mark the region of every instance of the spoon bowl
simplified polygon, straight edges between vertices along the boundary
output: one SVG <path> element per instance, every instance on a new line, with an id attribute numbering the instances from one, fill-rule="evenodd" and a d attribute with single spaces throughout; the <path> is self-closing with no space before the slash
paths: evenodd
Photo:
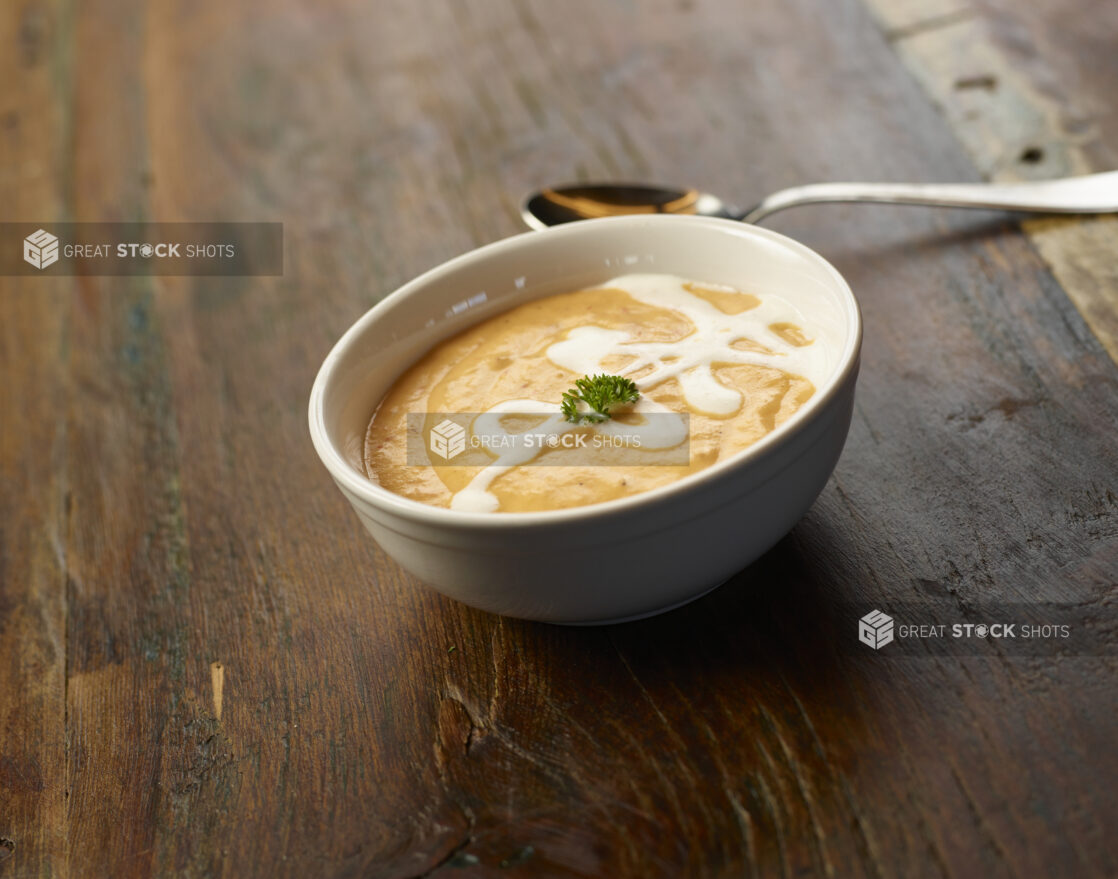
<path id="1" fill-rule="evenodd" d="M 687 214 L 740 220 L 744 213 L 713 195 L 694 189 L 684 189 L 640 183 L 589 183 L 566 185 L 548 188 L 532 194 L 522 203 L 521 214 L 527 225 L 538 230 L 576 220 L 630 214 Z"/>

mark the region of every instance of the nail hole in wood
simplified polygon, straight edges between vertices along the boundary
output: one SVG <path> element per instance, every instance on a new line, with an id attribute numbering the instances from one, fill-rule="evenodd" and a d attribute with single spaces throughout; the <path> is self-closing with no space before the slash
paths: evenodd
<path id="1" fill-rule="evenodd" d="M 954 86 L 957 90 L 961 90 L 980 89 L 990 91 L 996 90 L 997 84 L 997 79 L 995 76 L 986 74 L 960 78 L 955 81 Z"/>

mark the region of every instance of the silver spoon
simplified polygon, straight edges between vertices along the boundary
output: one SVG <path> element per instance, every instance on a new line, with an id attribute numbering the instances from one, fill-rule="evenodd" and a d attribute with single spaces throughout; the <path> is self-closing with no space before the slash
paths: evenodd
<path id="1" fill-rule="evenodd" d="M 643 184 L 615 183 L 582 183 L 546 188 L 527 197 L 521 207 L 522 217 L 531 228 L 539 229 L 579 219 L 632 213 L 673 213 L 721 217 L 755 223 L 778 211 L 805 204 L 832 202 L 868 202 L 1031 212 L 1092 214 L 1118 212 L 1118 170 L 1083 176 L 1023 183 L 947 184 L 827 183 L 802 186 L 778 191 L 748 210 L 741 210 L 708 193 Z"/>

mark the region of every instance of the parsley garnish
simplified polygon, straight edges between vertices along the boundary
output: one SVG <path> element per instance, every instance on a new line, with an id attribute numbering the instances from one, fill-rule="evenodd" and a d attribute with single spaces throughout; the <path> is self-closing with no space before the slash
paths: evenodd
<path id="1" fill-rule="evenodd" d="M 563 394 L 561 410 L 567 421 L 576 424 L 581 422 L 598 423 L 605 421 L 611 417 L 611 407 L 633 403 L 641 396 L 633 380 L 617 376 L 603 374 L 576 379 L 574 388 Z M 581 411 L 579 403 L 585 403 L 591 411 Z"/>

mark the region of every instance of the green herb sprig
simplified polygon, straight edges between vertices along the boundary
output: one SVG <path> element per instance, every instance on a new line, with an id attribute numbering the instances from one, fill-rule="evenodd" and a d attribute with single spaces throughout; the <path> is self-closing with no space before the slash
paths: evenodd
<path id="1" fill-rule="evenodd" d="M 591 423 L 601 423 L 611 418 L 611 409 L 616 406 L 634 403 L 639 399 L 640 393 L 632 379 L 611 375 L 602 374 L 576 379 L 574 388 L 563 394 L 561 410 L 567 422 L 578 424 L 584 421 Z M 590 407 L 590 411 L 580 411 L 580 402 Z"/>

